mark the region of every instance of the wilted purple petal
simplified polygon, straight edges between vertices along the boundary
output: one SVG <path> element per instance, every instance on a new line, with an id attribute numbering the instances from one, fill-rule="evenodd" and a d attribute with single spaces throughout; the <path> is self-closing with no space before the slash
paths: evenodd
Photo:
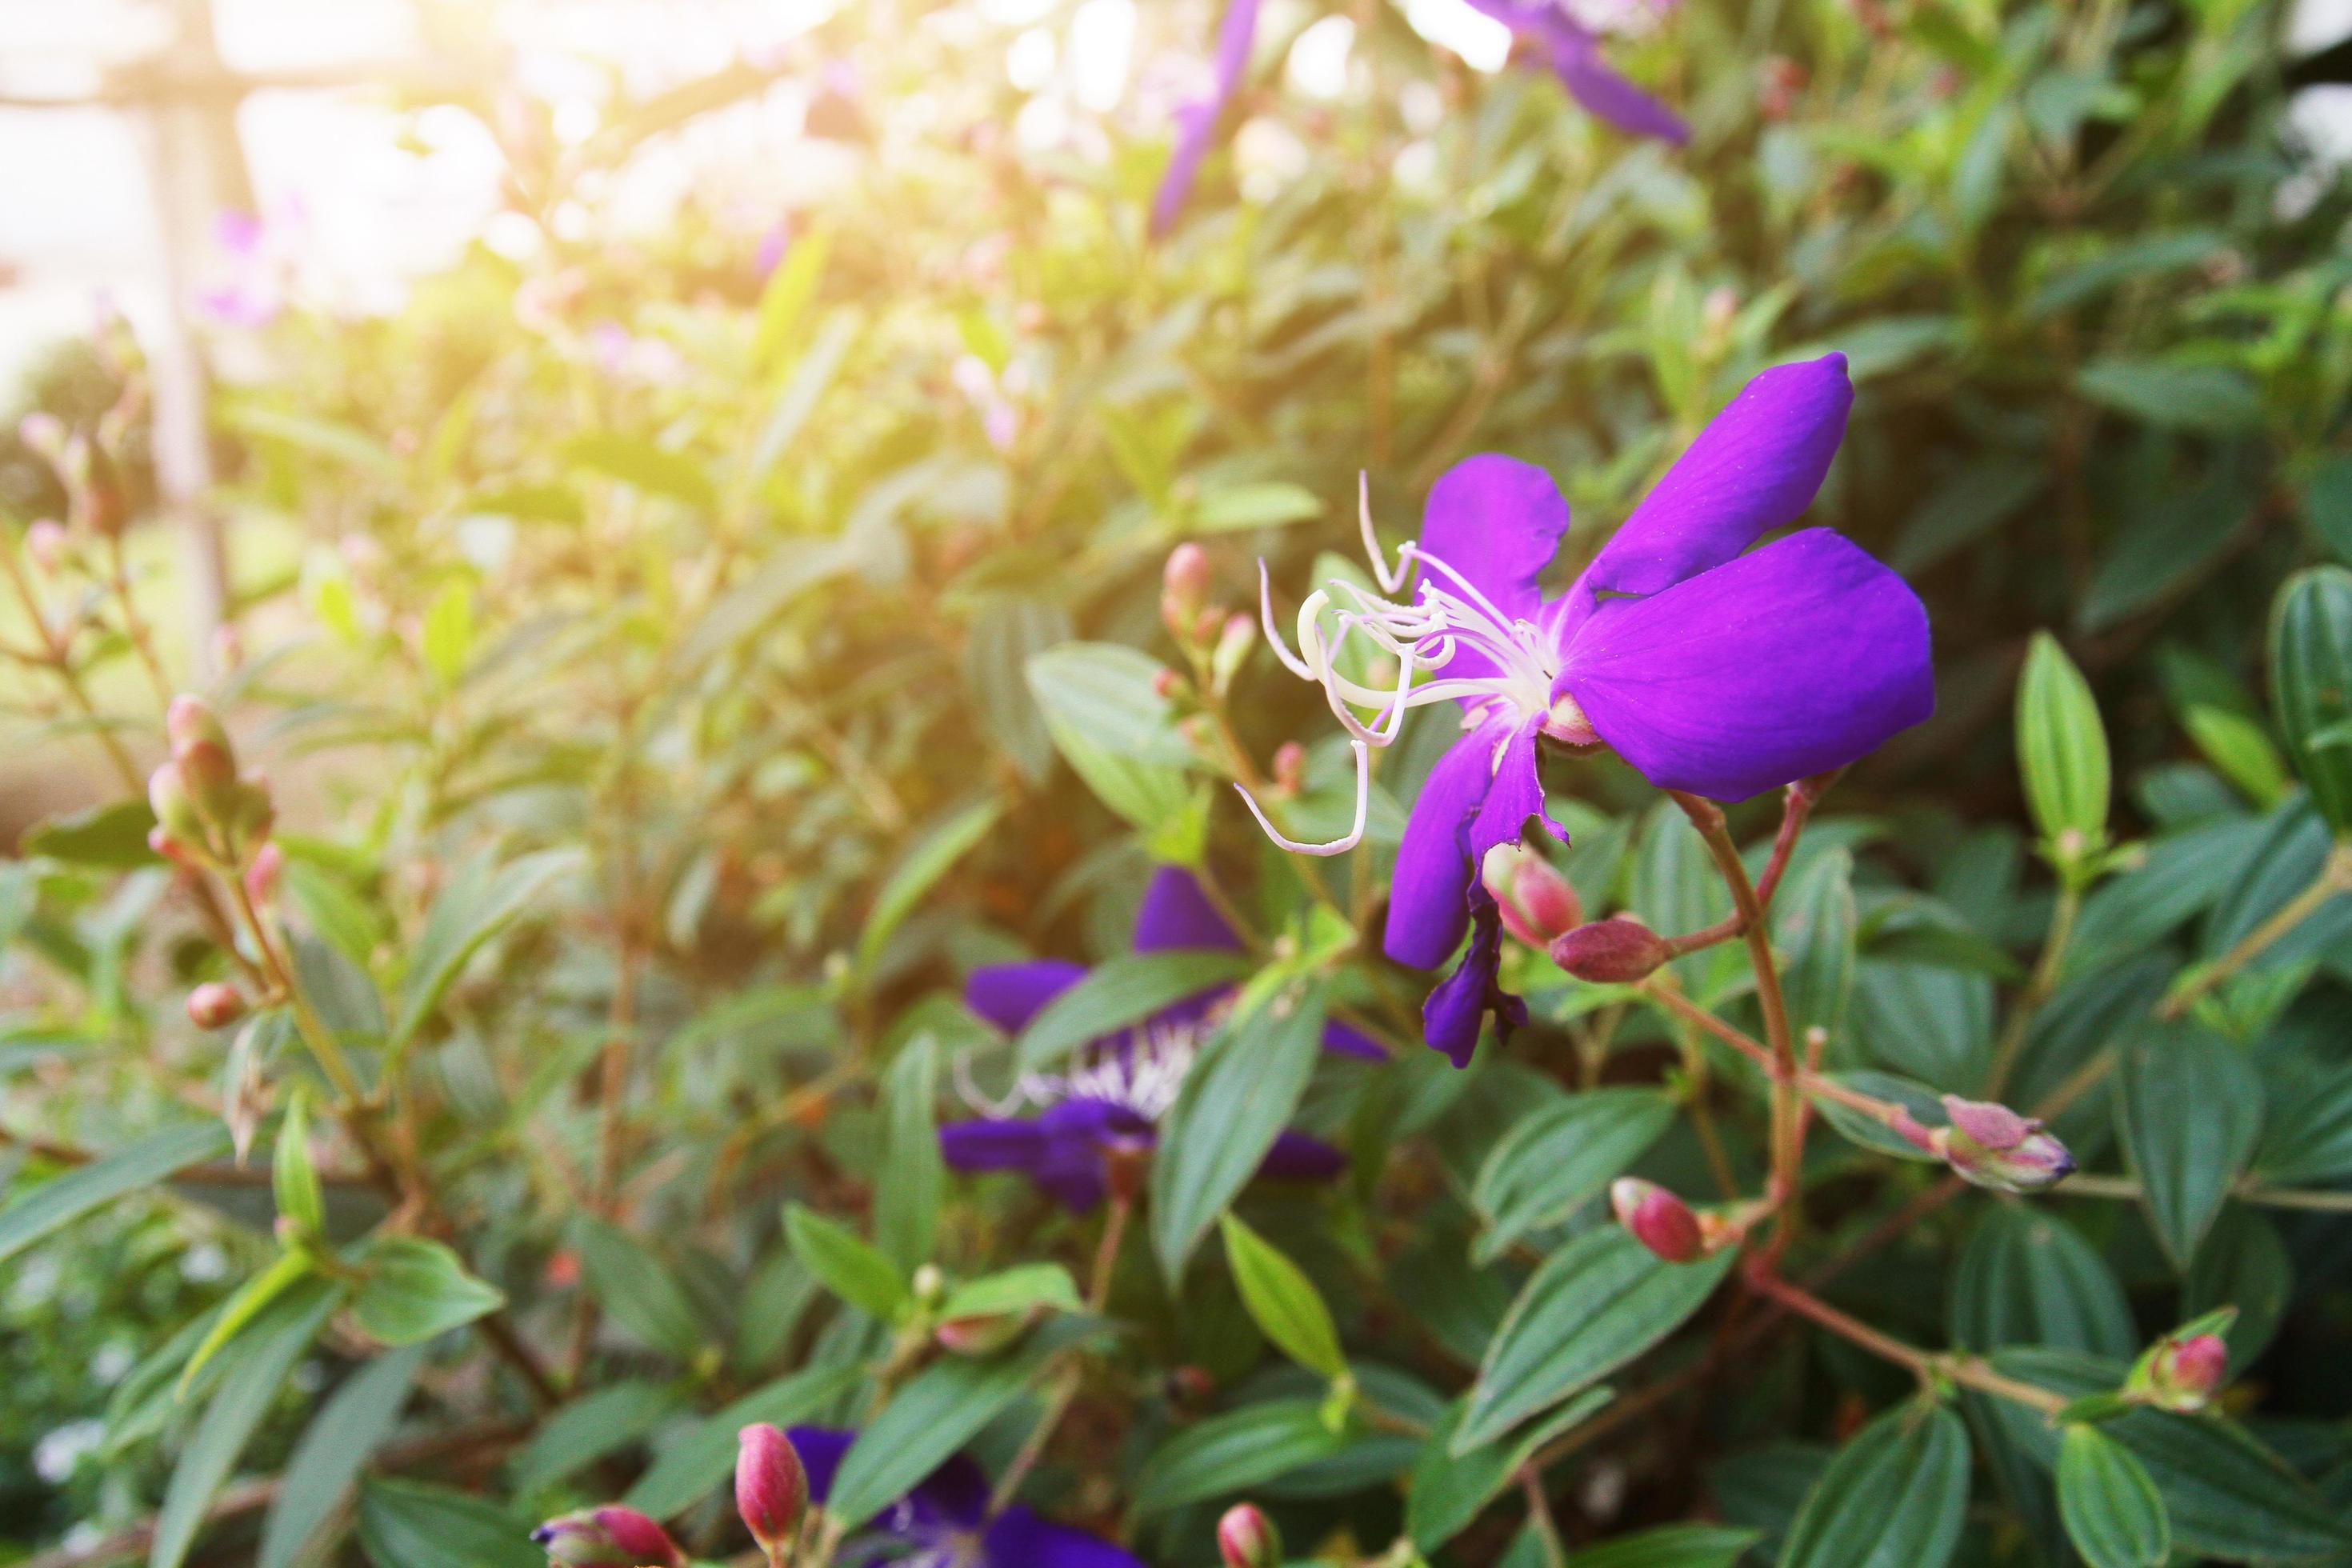
<path id="1" fill-rule="evenodd" d="M 1467 896 L 1471 941 L 1455 970 L 1433 990 L 1423 1005 L 1423 1033 L 1428 1044 L 1446 1055 L 1456 1068 L 1466 1066 L 1475 1049 L 1486 1014 L 1492 1010 L 1504 1035 L 1527 1020 L 1524 1003 L 1497 985 L 1501 942 L 1500 906 L 1474 880 Z"/>
<path id="2" fill-rule="evenodd" d="M 1899 576 L 1832 531 L 1809 529 L 1645 598 L 1605 601 L 1571 643 L 1557 689 L 1574 697 L 1603 740 L 1654 784 L 1734 801 L 1853 761 L 1934 710 L 1928 627 L 1924 606 Z"/>
<path id="3" fill-rule="evenodd" d="M 1444 962 L 1459 943 L 1469 921 L 1465 891 L 1473 879 L 1465 845 L 1464 826 L 1484 800 L 1490 786 L 1495 750 L 1509 737 L 1508 721 L 1496 720 L 1454 742 L 1432 768 L 1410 812 L 1395 863 L 1382 949 L 1394 961 L 1412 967 L 1433 968 Z"/>
<path id="4" fill-rule="evenodd" d="M 1843 354 L 1833 353 L 1815 360 L 1777 367 L 1754 377 L 1701 432 L 1597 555 L 1580 581 L 1592 590 L 1632 595 L 1655 594 L 1700 572 L 1733 560 L 1766 532 L 1791 522 L 1805 510 L 1819 489 L 1842 439 L 1853 395 Z"/>
<path id="5" fill-rule="evenodd" d="M 1257 1173 L 1261 1177 L 1281 1180 L 1330 1180 L 1346 1169 L 1347 1160 L 1342 1152 L 1321 1140 L 1298 1131 L 1286 1129 L 1276 1136 Z"/>
<path id="6" fill-rule="evenodd" d="M 1086 966 L 1064 960 L 1044 959 L 976 967 L 966 979 L 965 1002 L 975 1013 L 1009 1033 L 1019 1033 L 1053 999 L 1085 977 Z"/>
<path id="7" fill-rule="evenodd" d="M 1192 875 L 1179 867 L 1161 867 L 1153 874 L 1139 909 L 1132 942 L 1133 951 L 1143 953 L 1188 949 L 1241 950 L 1243 943 L 1206 896 Z"/>
<path id="8" fill-rule="evenodd" d="M 1144 1568 L 1142 1561 L 1100 1537 L 1043 1519 L 1028 1509 L 1018 1505 L 1008 1508 L 987 1530 L 982 1546 L 980 1568 Z"/>
<path id="9" fill-rule="evenodd" d="M 1210 94 L 1175 110 L 1176 134 L 1170 162 L 1155 195 L 1149 227 L 1151 237 L 1159 239 L 1172 231 L 1212 142 L 1223 111 L 1246 69 L 1255 38 L 1260 0 L 1232 0 L 1221 21 Z"/>

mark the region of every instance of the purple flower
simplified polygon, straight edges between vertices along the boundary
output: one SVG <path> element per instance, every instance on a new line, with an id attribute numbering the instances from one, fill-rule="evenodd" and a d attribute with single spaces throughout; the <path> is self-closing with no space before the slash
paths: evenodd
<path id="1" fill-rule="evenodd" d="M 1066 1075 L 1024 1074 L 1006 1104 L 990 1106 L 971 1088 L 966 1094 L 992 1114 L 940 1128 L 947 1163 L 962 1172 L 1020 1170 L 1075 1212 L 1093 1207 L 1106 1194 L 1108 1158 L 1153 1145 L 1158 1120 L 1170 1106 L 1199 1048 L 1215 1031 L 1233 998 L 1230 988 L 1219 987 L 1177 1001 L 1121 1034 L 1083 1047 Z M 1132 948 L 1141 953 L 1182 950 L 1236 951 L 1242 943 L 1187 872 L 1163 867 L 1153 876 L 1139 915 Z M 1056 959 L 979 967 L 969 977 L 965 997 L 973 1010 L 1008 1032 L 1019 1032 L 1055 997 L 1085 977 L 1085 966 Z M 1340 1152 L 1306 1134 L 1286 1130 L 1268 1152 L 1261 1174 L 1297 1179 L 1328 1179 L 1345 1164 Z M 1336 1021 L 1323 1034 L 1325 1048 L 1379 1060 L 1386 1055 L 1378 1043 Z M 1009 1113 L 1019 1105 L 1036 1112 L 1025 1117 Z"/>
<path id="2" fill-rule="evenodd" d="M 1211 147 L 1219 121 L 1248 64 L 1256 26 L 1260 0 L 1231 0 L 1219 26 L 1212 89 L 1204 96 L 1181 106 L 1175 112 L 1176 134 L 1170 160 L 1155 195 L 1149 230 L 1153 238 L 1162 238 L 1174 228 L 1200 168 Z"/>
<path id="3" fill-rule="evenodd" d="M 1292 671 L 1324 685 L 1332 710 L 1354 737 L 1360 798 L 1368 788 L 1368 747 L 1394 741 L 1409 707 L 1455 700 L 1466 732 L 1433 765 L 1409 816 L 1395 868 L 1383 947 L 1398 963 L 1433 969 L 1470 936 L 1468 953 L 1423 1007 L 1428 1043 L 1465 1063 L 1488 1011 L 1507 1031 L 1525 1010 L 1496 984 L 1500 913 L 1475 872 L 1491 848 L 1518 840 L 1529 817 L 1565 841 L 1548 816 L 1537 767 L 1537 741 L 1612 748 L 1654 784 L 1731 802 L 1850 763 L 1933 711 L 1926 611 L 1902 578 L 1830 530 L 1805 529 L 1749 552 L 1759 535 L 1793 521 L 1810 504 L 1839 445 L 1853 395 L 1842 354 L 1761 374 L 1702 432 L 1563 595 L 1547 599 L 1538 584 L 1569 524 L 1568 507 L 1543 470 L 1496 454 L 1470 458 L 1442 477 L 1429 496 L 1421 537 L 1387 567 L 1365 515 L 1362 525 L 1381 594 L 1398 595 L 1416 563 L 1423 571 L 1417 599 L 1398 603 L 1336 580 L 1300 606 L 1297 655 L 1284 647 L 1265 603 L 1268 638 Z M 1334 656 L 1359 633 L 1400 665 L 1394 690 L 1368 688 L 1341 674 Z M 1304 853 L 1341 854 L 1361 838 L 1359 829 L 1328 846 L 1276 841 Z M 1338 636 L 1327 644 L 1320 617 L 1337 613 Z"/>
<path id="4" fill-rule="evenodd" d="M 1601 57 L 1599 35 L 1570 14 L 1561 0 L 1468 0 L 1473 8 L 1509 27 L 1517 38 L 1547 65 L 1572 97 L 1591 111 L 1630 133 L 1653 136 L 1678 144 L 1687 140 L 1687 126 L 1677 115 L 1611 68 Z"/>
<path id="5" fill-rule="evenodd" d="M 1046 1521 L 1024 1506 L 1013 1505 L 990 1517 L 990 1485 L 980 1467 L 967 1457 L 953 1457 L 879 1516 L 836 1560 L 845 1568 L 1144 1568 L 1139 1559 L 1094 1534 Z M 812 1498 L 826 1499 L 840 1464 L 857 1435 L 848 1430 L 803 1426 L 787 1433 L 806 1468 Z"/>

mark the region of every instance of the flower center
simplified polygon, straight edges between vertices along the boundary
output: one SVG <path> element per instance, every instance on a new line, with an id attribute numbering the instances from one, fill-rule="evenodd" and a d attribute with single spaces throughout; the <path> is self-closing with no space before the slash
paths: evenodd
<path id="1" fill-rule="evenodd" d="M 1156 1122 L 1171 1105 L 1200 1049 L 1220 1025 L 1229 1005 L 1220 1004 L 1195 1018 L 1150 1021 L 1112 1040 L 1088 1047 L 1068 1071 L 1062 1073 L 1024 1072 L 1016 1079 L 1010 1093 L 1000 1100 L 987 1097 L 971 1079 L 968 1058 L 959 1057 L 956 1065 L 959 1091 L 966 1102 L 983 1114 L 1001 1118 L 1076 1099 L 1097 1100 L 1119 1106 Z"/>

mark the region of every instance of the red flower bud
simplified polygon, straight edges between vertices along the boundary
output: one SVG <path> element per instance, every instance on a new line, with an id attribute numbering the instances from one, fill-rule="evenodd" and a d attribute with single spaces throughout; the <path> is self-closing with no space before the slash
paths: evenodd
<path id="1" fill-rule="evenodd" d="M 1611 1187 L 1612 1206 L 1620 1223 L 1657 1257 L 1669 1263 L 1687 1263 L 1702 1256 L 1707 1247 L 1699 1218 L 1681 1197 L 1656 1184 L 1638 1178 L 1625 1177 L 1615 1181 Z"/>
<path id="2" fill-rule="evenodd" d="M 1270 1519 L 1257 1506 L 1247 1502 L 1234 1505 L 1223 1515 L 1215 1531 L 1221 1557 L 1225 1568 L 1278 1568 L 1284 1558 L 1279 1534 Z"/>
<path id="3" fill-rule="evenodd" d="M 740 1517 L 772 1564 L 780 1562 L 798 1527 L 809 1501 L 810 1484 L 803 1464 L 787 1435 L 774 1425 L 756 1424 L 743 1426 L 739 1433 L 739 1456 L 735 1472 L 735 1494 Z"/>
<path id="4" fill-rule="evenodd" d="M 1549 950 L 1553 962 L 1572 976 L 1596 983 L 1633 983 L 1646 977 L 1673 955 L 1664 940 L 1637 920 L 1624 915 L 1577 926 L 1550 942 Z"/>
<path id="5" fill-rule="evenodd" d="M 1286 795 L 1296 796 L 1303 786 L 1307 758 L 1306 748 L 1296 740 L 1284 742 L 1276 751 L 1272 759 L 1273 781 L 1277 791 Z"/>
<path id="6" fill-rule="evenodd" d="M 658 1523 L 639 1511 L 614 1504 L 559 1515 L 532 1531 L 531 1540 L 545 1550 L 551 1562 L 570 1568 L 685 1568 L 686 1558 Z"/>
<path id="7" fill-rule="evenodd" d="M 1537 849 L 1517 842 L 1497 845 L 1486 854 L 1482 868 L 1482 883 L 1497 902 L 1505 927 L 1517 939 L 1536 948 L 1546 948 L 1583 922 L 1582 905 L 1574 887 Z"/>
<path id="8" fill-rule="evenodd" d="M 2226 1380 L 2229 1354 L 2226 1342 L 2218 1333 L 2202 1332 L 2187 1336 L 2168 1335 L 2145 1355 L 2130 1381 L 2129 1388 L 2147 1404 L 2173 1412 L 2190 1413 L 2202 1409 Z"/>
<path id="9" fill-rule="evenodd" d="M 244 1016 L 247 1006 L 246 999 L 235 985 L 223 982 L 208 982 L 197 986 L 189 993 L 186 1002 L 188 1016 L 198 1027 L 209 1030 L 226 1027 Z"/>

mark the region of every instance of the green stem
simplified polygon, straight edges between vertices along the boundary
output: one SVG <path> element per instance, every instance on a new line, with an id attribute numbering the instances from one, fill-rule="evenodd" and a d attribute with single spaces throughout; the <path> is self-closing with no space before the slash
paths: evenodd
<path id="1" fill-rule="evenodd" d="M 2333 845 L 2317 878 L 2214 962 L 2198 970 L 2182 984 L 2175 988 L 2157 1010 L 2159 1017 L 2170 1020 L 2185 1015 L 2195 1003 L 2306 920 L 2335 894 L 2352 887 L 2352 841 L 2339 840 Z"/>

